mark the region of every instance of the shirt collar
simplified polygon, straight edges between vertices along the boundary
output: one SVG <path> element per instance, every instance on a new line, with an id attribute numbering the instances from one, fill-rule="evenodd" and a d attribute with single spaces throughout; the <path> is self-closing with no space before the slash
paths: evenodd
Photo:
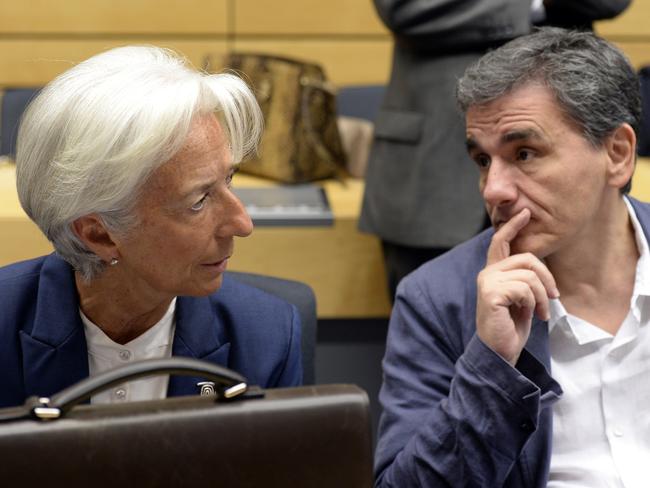
<path id="1" fill-rule="evenodd" d="M 550 334 L 552 331 L 559 322 L 567 317 L 568 314 L 559 299 L 549 299 L 549 306 L 550 318 L 548 321 L 548 328 Z"/>
<path id="2" fill-rule="evenodd" d="M 576 316 L 569 314 L 561 303 L 559 299 L 551 299 L 549 302 L 551 318 L 548 323 L 549 333 L 551 335 L 556 327 L 560 329 L 567 335 L 571 337 L 580 345 L 604 339 L 612 339 L 613 335 L 587 322 Z"/>
<path id="3" fill-rule="evenodd" d="M 142 334 L 126 344 L 122 345 L 115 342 L 111 339 L 79 309 L 84 328 L 86 338 L 87 346 L 89 353 L 96 354 L 103 356 L 112 351 L 128 349 L 137 358 L 146 354 L 146 352 L 155 349 L 167 347 L 173 341 L 174 323 L 174 315 L 176 304 L 176 298 L 174 298 L 162 318 L 153 326 Z"/>

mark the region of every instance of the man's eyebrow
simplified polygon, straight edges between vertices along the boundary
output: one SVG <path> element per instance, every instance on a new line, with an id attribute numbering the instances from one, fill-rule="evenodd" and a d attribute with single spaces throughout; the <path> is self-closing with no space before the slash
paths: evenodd
<path id="1" fill-rule="evenodd" d="M 500 140 L 501 144 L 506 144 L 518 141 L 524 141 L 532 139 L 541 140 L 543 139 L 542 135 L 537 131 L 533 129 L 523 129 L 519 130 L 514 130 L 502 135 Z M 481 144 L 471 136 L 467 136 L 465 144 L 468 152 L 469 153 L 482 150 Z"/>
<path id="2" fill-rule="evenodd" d="M 507 143 L 526 140 L 532 139 L 536 139 L 540 140 L 542 137 L 539 132 L 533 129 L 524 129 L 520 130 L 516 130 L 508 132 L 501 137 L 501 143 Z"/>

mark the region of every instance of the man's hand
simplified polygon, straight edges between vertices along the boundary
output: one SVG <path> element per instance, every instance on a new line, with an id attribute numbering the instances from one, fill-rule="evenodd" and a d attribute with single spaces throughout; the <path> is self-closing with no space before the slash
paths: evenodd
<path id="1" fill-rule="evenodd" d="M 524 209 L 497 230 L 493 237 L 488 251 L 486 267 L 479 273 L 477 281 L 477 332 L 482 341 L 512 365 L 515 365 L 529 336 L 532 319 L 534 313 L 544 320 L 549 319 L 549 298 L 558 298 L 559 294 L 554 278 L 543 262 L 530 253 L 510 255 L 510 243 L 529 222 L 531 215 L 529 209 Z"/>

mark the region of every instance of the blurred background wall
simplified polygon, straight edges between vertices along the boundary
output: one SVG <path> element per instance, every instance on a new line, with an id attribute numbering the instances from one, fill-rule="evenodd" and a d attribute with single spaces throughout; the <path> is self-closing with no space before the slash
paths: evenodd
<path id="1" fill-rule="evenodd" d="M 169 47 L 185 54 L 195 66 L 203 66 L 206 58 L 215 59 L 229 49 L 262 51 L 293 56 L 322 63 L 333 82 L 339 85 L 384 83 L 389 75 L 391 42 L 389 34 L 378 19 L 371 0 L 42 0 L 0 0 L 0 87 L 41 86 L 74 63 L 102 50 L 119 45 L 137 43 L 154 44 Z M 597 31 L 622 47 L 636 66 L 650 63 L 650 2 L 646 0 L 633 0 L 633 5 L 626 13 L 613 21 L 598 23 Z"/>
<path id="2" fill-rule="evenodd" d="M 323 64 L 332 81 L 338 84 L 383 83 L 388 76 L 391 44 L 389 35 L 379 20 L 370 1 L 358 0 L 184 0 L 0 0 L 0 87 L 33 86 L 44 84 L 74 63 L 111 47 L 127 44 L 153 44 L 168 47 L 181 52 L 196 66 L 203 66 L 206 56 L 215 59 L 228 50 L 262 51 L 319 61 Z"/>

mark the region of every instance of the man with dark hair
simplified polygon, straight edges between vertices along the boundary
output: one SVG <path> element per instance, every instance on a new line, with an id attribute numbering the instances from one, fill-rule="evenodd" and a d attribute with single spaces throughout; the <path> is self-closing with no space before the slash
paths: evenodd
<path id="1" fill-rule="evenodd" d="M 480 171 L 480 190 L 493 227 L 420 268 L 400 283 L 391 319 L 380 399 L 384 407 L 376 458 L 377 486 L 530 487 L 647 487 L 646 461 L 650 459 L 650 303 L 650 206 L 627 196 L 635 164 L 636 134 L 640 118 L 639 85 L 633 68 L 618 49 L 593 34 L 546 27 L 488 53 L 466 71 L 457 86 L 457 101 L 466 118 L 467 149 Z"/>
<path id="2" fill-rule="evenodd" d="M 366 182 L 359 226 L 361 230 L 378 236 L 382 242 L 390 299 L 394 296 L 397 284 L 406 275 L 422 264 L 475 235 L 486 227 L 486 218 L 480 195 L 475 184 L 477 173 L 466 154 L 464 146 L 464 123 L 453 97 L 456 82 L 466 68 L 487 51 L 517 37 L 530 33 L 533 26 L 541 24 L 590 30 L 593 21 L 615 17 L 629 6 L 629 0 L 373 0 L 380 18 L 394 36 L 394 46 L 391 74 L 382 106 L 375 121 L 374 137 L 365 178 Z"/>

